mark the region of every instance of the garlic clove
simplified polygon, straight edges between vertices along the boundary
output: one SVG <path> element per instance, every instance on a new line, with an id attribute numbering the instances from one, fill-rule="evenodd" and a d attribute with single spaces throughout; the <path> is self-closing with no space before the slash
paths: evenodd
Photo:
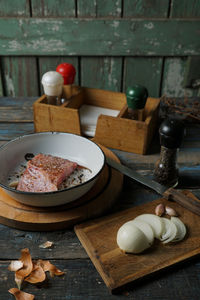
<path id="1" fill-rule="evenodd" d="M 157 205 L 155 209 L 155 214 L 158 216 L 162 216 L 164 214 L 165 210 L 165 208 L 163 204 L 161 203 Z"/>
<path id="2" fill-rule="evenodd" d="M 174 216 L 174 217 L 178 216 L 177 212 L 172 208 L 167 206 L 165 208 L 166 215 L 167 214 L 170 216 Z"/>

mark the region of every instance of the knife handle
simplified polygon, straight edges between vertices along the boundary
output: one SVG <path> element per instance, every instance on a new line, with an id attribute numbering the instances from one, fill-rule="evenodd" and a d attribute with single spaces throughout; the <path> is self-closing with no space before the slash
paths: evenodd
<path id="1" fill-rule="evenodd" d="M 193 194 L 189 191 L 184 191 L 176 190 L 172 188 L 168 188 L 163 194 L 164 198 L 168 200 L 173 200 L 182 206 L 189 210 L 198 215 L 200 215 L 200 200 Z"/>

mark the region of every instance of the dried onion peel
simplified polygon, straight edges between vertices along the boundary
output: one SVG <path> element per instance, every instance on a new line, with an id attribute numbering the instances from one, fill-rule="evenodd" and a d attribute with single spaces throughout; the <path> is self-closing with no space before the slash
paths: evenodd
<path id="1" fill-rule="evenodd" d="M 11 288 L 10 290 L 9 288 L 9 293 L 13 295 L 14 295 L 16 300 L 33 300 L 35 298 L 34 295 L 18 290 L 20 289 L 15 288 Z"/>

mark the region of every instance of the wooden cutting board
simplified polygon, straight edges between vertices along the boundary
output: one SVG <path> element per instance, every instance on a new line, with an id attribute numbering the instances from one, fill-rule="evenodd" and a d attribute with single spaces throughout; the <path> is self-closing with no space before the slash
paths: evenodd
<path id="1" fill-rule="evenodd" d="M 104 217 L 75 226 L 75 231 L 79 239 L 108 288 L 113 292 L 125 285 L 143 277 L 149 275 L 200 253 L 200 217 L 185 209 L 175 202 L 170 202 L 164 199 L 159 199 L 152 202 L 142 205 Z M 179 213 L 180 219 L 184 222 L 187 227 L 187 235 L 183 241 L 176 243 L 163 244 L 159 241 L 155 239 L 153 246 L 148 249 L 144 252 L 140 254 L 124 254 L 118 247 L 116 241 L 117 232 L 122 224 L 134 218 L 140 214 L 147 213 L 154 213 L 155 208 L 158 203 L 166 204 L 171 207 L 172 207 Z"/>
<path id="2" fill-rule="evenodd" d="M 12 227 L 24 230 L 39 231 L 48 231 L 62 229 L 71 227 L 80 222 L 99 216 L 110 209 L 118 197 L 123 185 L 123 175 L 106 165 L 105 166 L 93 188 L 89 192 L 79 199 L 72 203 L 60 206 L 50 207 L 35 207 L 22 204 L 12 198 L 0 187 L 0 223 Z M 104 151 L 105 155 L 119 162 L 119 160 L 115 154 L 105 147 L 101 146 L 102 150 Z"/>

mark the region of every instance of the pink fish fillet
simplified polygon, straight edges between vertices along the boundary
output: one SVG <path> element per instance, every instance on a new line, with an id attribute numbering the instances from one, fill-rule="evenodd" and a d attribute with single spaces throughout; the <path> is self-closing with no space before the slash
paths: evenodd
<path id="1" fill-rule="evenodd" d="M 32 192 L 43 192 L 56 191 L 65 179 L 71 175 L 73 171 L 77 168 L 77 163 L 58 157 L 50 155 L 38 154 L 32 160 L 28 161 L 26 170 L 21 177 L 18 185 L 17 190 Z"/>

